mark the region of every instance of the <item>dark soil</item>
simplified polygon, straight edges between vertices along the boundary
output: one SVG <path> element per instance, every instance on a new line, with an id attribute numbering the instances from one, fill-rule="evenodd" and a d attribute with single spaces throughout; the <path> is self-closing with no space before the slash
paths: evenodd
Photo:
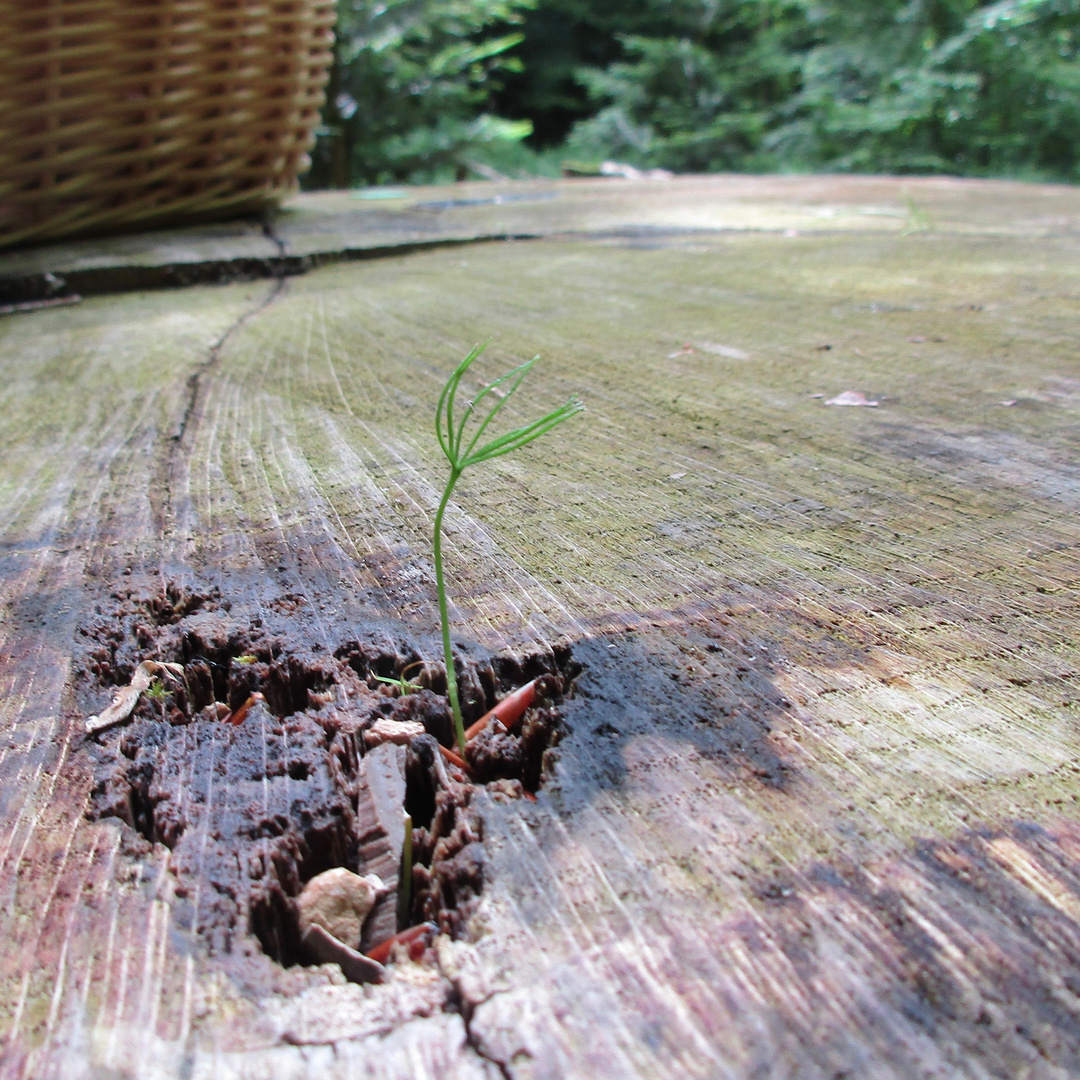
<path id="1" fill-rule="evenodd" d="M 216 957 L 265 955 L 283 966 L 315 962 L 301 946 L 295 899 L 308 879 L 335 866 L 368 873 L 373 853 L 386 838 L 364 776 L 365 734 L 379 718 L 419 721 L 426 731 L 399 752 L 404 772 L 404 810 L 412 817 L 414 860 L 409 902 L 390 896 L 381 936 L 429 919 L 450 936 L 463 937 L 484 881 L 483 820 L 474 799 L 483 788 L 498 800 L 528 797 L 541 786 L 563 729 L 559 706 L 580 670 L 567 648 L 530 656 L 456 657 L 466 725 L 479 717 L 512 688 L 538 677 L 538 701 L 513 735 L 500 728 L 470 745 L 468 774 L 443 760 L 439 747 L 455 746 L 442 664 L 430 663 L 409 676 L 424 687 L 404 696 L 374 676 L 393 678 L 422 657 L 409 642 L 348 640 L 332 651 L 264 626 L 262 617 L 239 612 L 215 590 L 192 594 L 170 585 L 160 593 L 142 594 L 134 587 L 116 591 L 80 632 L 84 643 L 80 697 L 106 703 L 106 690 L 127 684 L 140 660 L 182 663 L 184 677 L 142 696 L 129 722 L 86 739 L 95 777 L 89 813 L 94 818 L 116 818 L 128 825 L 126 848 L 136 858 L 157 843 L 170 848 L 178 921 L 207 954 Z M 380 943 L 365 929 L 364 949 Z"/>

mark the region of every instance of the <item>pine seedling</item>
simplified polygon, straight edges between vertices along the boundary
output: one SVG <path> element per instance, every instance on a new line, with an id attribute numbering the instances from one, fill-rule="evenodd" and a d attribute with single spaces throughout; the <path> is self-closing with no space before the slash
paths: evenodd
<path id="1" fill-rule="evenodd" d="M 422 667 L 424 661 L 420 660 L 412 663 L 403 668 L 399 677 L 385 677 L 373 673 L 373 678 L 377 681 L 397 688 L 399 695 L 404 696 L 422 689 L 421 685 L 406 678 L 406 673 L 417 667 Z"/>
<path id="2" fill-rule="evenodd" d="M 375 675 L 372 677 L 378 682 L 395 687 L 398 691 L 400 696 L 406 696 L 412 692 L 419 691 L 422 687 L 418 684 L 408 680 L 403 677 L 398 678 Z"/>
<path id="3" fill-rule="evenodd" d="M 505 403 L 518 388 L 537 357 L 519 366 L 483 388 L 467 405 L 459 420 L 455 419 L 456 395 L 462 379 L 486 346 L 478 344 L 456 368 L 442 390 L 436 413 L 436 431 L 440 445 L 450 465 L 450 472 L 434 523 L 434 557 L 448 690 L 458 744 L 462 756 L 466 749 L 464 724 L 458 696 L 452 650 L 442 558 L 442 527 L 444 512 L 456 484 L 465 470 L 471 466 L 509 454 L 547 433 L 584 407 L 576 397 L 536 421 L 480 444 L 480 440 Z M 478 407 L 490 394 L 493 402 L 481 421 Z M 466 427 L 472 419 L 477 424 L 466 443 Z"/>

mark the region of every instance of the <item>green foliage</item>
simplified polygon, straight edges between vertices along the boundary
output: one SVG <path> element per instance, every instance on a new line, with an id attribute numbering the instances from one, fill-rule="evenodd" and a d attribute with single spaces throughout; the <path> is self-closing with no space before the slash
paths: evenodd
<path id="1" fill-rule="evenodd" d="M 1080 62 L 1080 2 L 1076 0 L 876 0 L 808 0 L 721 4 L 700 0 L 684 5 L 665 36 L 621 36 L 623 57 L 606 67 L 581 70 L 579 77 L 598 111 L 573 129 L 569 150 L 576 157 L 614 157 L 635 164 L 686 170 L 743 169 L 806 169 L 1020 175 L 1044 178 L 1080 179 Z"/>
<path id="2" fill-rule="evenodd" d="M 146 696 L 152 700 L 161 703 L 168 697 L 169 691 L 161 679 L 155 679 L 150 686 L 145 692 Z"/>
<path id="3" fill-rule="evenodd" d="M 584 407 L 575 397 L 528 425 L 511 430 L 484 443 L 480 442 L 491 423 L 516 391 L 537 358 L 523 364 L 482 388 L 455 419 L 458 390 L 470 367 L 486 347 L 480 344 L 474 348 L 453 372 L 444 387 L 437 406 L 435 427 L 440 446 L 450 465 L 450 473 L 434 522 L 433 548 L 449 699 L 453 713 L 458 744 L 463 755 L 465 751 L 465 732 L 456 685 L 442 557 L 442 522 L 451 494 L 464 471 L 471 466 L 501 457 L 525 446 L 558 426 Z M 491 399 L 484 418 L 480 419 L 477 407 L 490 395 Z M 471 420 L 475 427 L 466 442 L 467 430 Z"/>
<path id="4" fill-rule="evenodd" d="M 1080 39 L 1080 5 L 1074 0 L 1008 0 L 989 4 L 963 0 L 911 0 L 867 6 L 848 0 L 834 0 L 827 10 L 816 13 L 815 30 L 818 42 L 803 58 L 800 90 L 785 104 L 765 142 L 772 158 L 789 166 L 876 171 L 1022 175 L 1047 178 L 1078 178 L 1077 136 L 1080 132 L 1080 66 L 1076 52 Z"/>
<path id="5" fill-rule="evenodd" d="M 517 66 L 509 53 L 521 40 L 521 33 L 513 29 L 532 0 L 339 0 L 335 56 L 322 128 L 307 186 L 344 186 L 412 181 L 443 181 L 462 177 L 490 146 L 521 140 L 532 131 L 529 122 L 501 119 L 486 110 L 488 99 L 499 86 L 499 74 Z"/>
<path id="6" fill-rule="evenodd" d="M 707 171 L 762 167 L 760 149 L 778 108 L 797 90 L 799 71 L 798 49 L 808 35 L 802 4 L 747 2 L 719 5 L 706 0 L 681 5 L 663 36 L 619 35 L 624 57 L 603 69 L 583 69 L 579 75 L 593 101 L 603 106 L 597 114 L 574 129 L 569 149 L 578 158 L 612 157 L 638 165 L 660 166 L 680 171 Z"/>
<path id="7" fill-rule="evenodd" d="M 440 180 L 475 174 L 555 172 L 561 159 L 597 165 L 607 159 L 679 171 L 820 170 L 927 172 L 1080 180 L 1080 0 L 682 0 L 340 0 L 338 61 L 312 179 L 314 185 Z"/>
<path id="8" fill-rule="evenodd" d="M 525 14 L 521 29 L 525 39 L 514 52 L 521 60 L 521 70 L 507 74 L 494 100 L 501 115 L 528 118 L 535 127 L 528 144 L 539 151 L 560 146 L 575 121 L 591 116 L 597 111 L 579 76 L 583 68 L 603 69 L 622 56 L 619 33 L 665 34 L 668 5 L 651 0 L 540 0 Z"/>

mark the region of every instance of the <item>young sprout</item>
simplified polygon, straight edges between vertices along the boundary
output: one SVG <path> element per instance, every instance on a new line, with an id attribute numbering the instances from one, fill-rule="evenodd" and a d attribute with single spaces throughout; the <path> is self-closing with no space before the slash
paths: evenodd
<path id="1" fill-rule="evenodd" d="M 156 677 L 150 687 L 145 691 L 145 695 L 150 699 L 156 702 L 161 713 L 162 719 L 165 717 L 165 701 L 168 696 L 169 692 L 162 679 Z"/>
<path id="2" fill-rule="evenodd" d="M 422 688 L 420 684 L 413 682 L 406 678 L 406 674 L 414 668 L 422 666 L 425 662 L 421 660 L 408 665 L 402 669 L 400 677 L 385 677 L 373 673 L 373 677 L 376 681 L 396 687 L 400 696 L 406 696 L 411 692 L 418 691 Z"/>
<path id="3" fill-rule="evenodd" d="M 421 686 L 402 677 L 398 678 L 373 675 L 373 678 L 377 681 L 397 688 L 400 696 L 405 696 L 411 692 L 420 690 Z"/>
<path id="4" fill-rule="evenodd" d="M 447 601 L 442 562 L 442 524 L 445 509 L 456 484 L 467 467 L 503 456 L 526 445 L 554 428 L 584 407 L 577 398 L 572 398 L 558 408 L 531 423 L 480 444 L 480 439 L 506 402 L 518 388 L 537 357 L 519 366 L 483 388 L 466 406 L 459 419 L 455 419 L 456 395 L 462 378 L 486 346 L 478 344 L 456 368 L 442 390 L 436 413 L 436 431 L 440 445 L 450 465 L 450 473 L 434 522 L 434 557 L 448 690 L 460 752 L 465 753 L 465 729 L 458 697 L 451 642 Z M 477 409 L 490 394 L 494 400 L 482 421 Z M 466 443 L 466 426 L 471 419 L 477 424 Z"/>

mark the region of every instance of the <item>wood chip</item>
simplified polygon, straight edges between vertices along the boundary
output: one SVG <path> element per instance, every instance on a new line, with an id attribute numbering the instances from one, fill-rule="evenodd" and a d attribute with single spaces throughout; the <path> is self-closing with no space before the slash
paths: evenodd
<path id="1" fill-rule="evenodd" d="M 312 925 L 303 935 L 301 941 L 305 949 L 320 962 L 338 964 L 342 972 L 349 981 L 357 983 L 377 983 L 383 980 L 384 966 L 344 944 L 320 926 Z"/>
<path id="2" fill-rule="evenodd" d="M 405 748 L 391 743 L 384 743 L 367 753 L 361 760 L 358 781 L 357 812 L 357 831 L 361 864 L 365 870 L 376 874 L 384 881 L 396 886 L 400 878 L 405 831 Z M 392 936 L 397 930 L 397 897 L 392 894 L 380 899 L 364 925 L 360 949 L 365 952 Z"/>
<path id="3" fill-rule="evenodd" d="M 426 730 L 422 722 L 412 720 L 398 721 L 387 718 L 379 718 L 364 734 L 365 744 L 369 749 L 387 742 L 399 745 L 407 745 L 416 737 L 424 734 Z"/>

